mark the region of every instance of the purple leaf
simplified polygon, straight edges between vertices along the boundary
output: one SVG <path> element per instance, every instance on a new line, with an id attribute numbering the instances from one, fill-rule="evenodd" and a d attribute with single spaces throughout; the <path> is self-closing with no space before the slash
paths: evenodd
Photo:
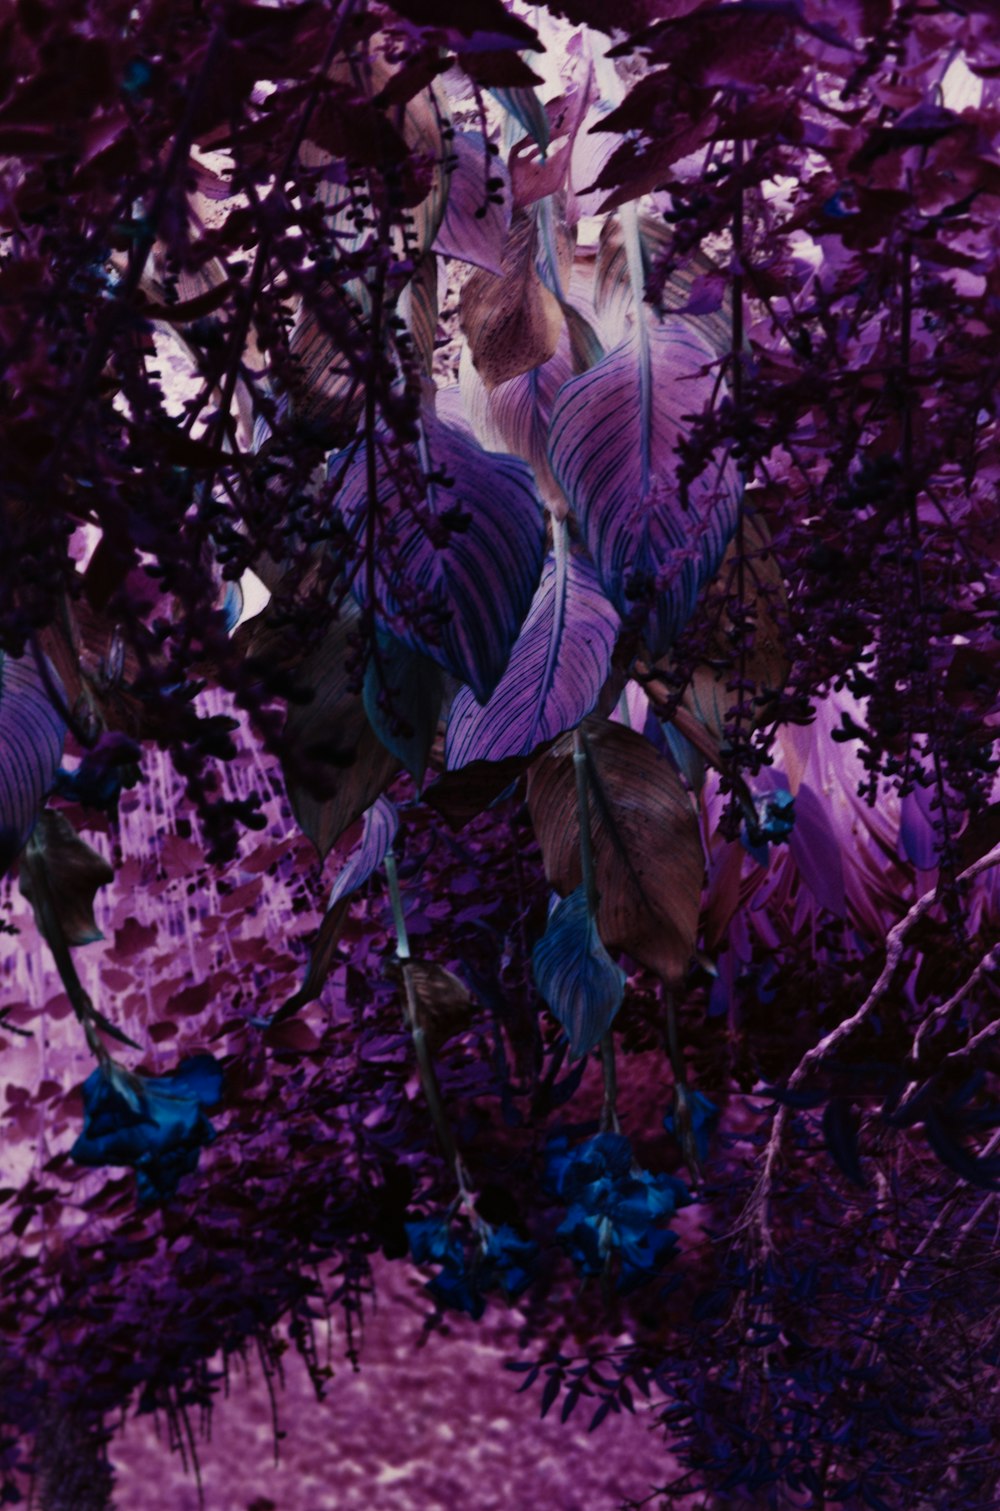
<path id="1" fill-rule="evenodd" d="M 0 873 L 7 869 L 31 834 L 39 807 L 54 781 L 63 748 L 66 726 L 49 699 L 40 671 L 31 656 L 16 660 L 0 652 Z M 47 667 L 54 686 L 62 688 L 52 666 Z"/>
<path id="2" fill-rule="evenodd" d="M 485 707 L 478 704 L 467 687 L 460 690 L 452 703 L 446 742 L 446 765 L 453 770 L 477 760 L 497 761 L 528 754 L 542 743 L 575 726 L 593 710 L 608 675 L 618 629 L 618 616 L 602 594 L 593 566 L 582 558 L 558 553 L 548 559 L 531 608 L 500 683 Z"/>
<path id="3" fill-rule="evenodd" d="M 485 701 L 499 682 L 538 583 L 544 552 L 543 514 L 528 465 L 515 457 L 487 453 L 456 429 L 428 414 L 424 421 L 427 461 L 435 479 L 427 484 L 423 509 L 400 497 L 400 482 L 380 448 L 377 489 L 383 529 L 375 575 L 379 614 L 384 627 L 470 685 L 480 701 Z M 339 502 L 347 527 L 360 537 L 368 514 L 365 452 L 360 448 L 344 480 Z M 419 595 L 440 623 L 425 627 L 405 622 L 405 609 Z"/>
<path id="4" fill-rule="evenodd" d="M 668 318 L 662 324 L 638 329 L 593 368 L 565 384 L 555 402 L 550 429 L 550 458 L 555 476 L 577 514 L 606 592 L 621 614 L 639 624 L 653 655 L 662 655 L 689 618 L 701 589 L 717 570 L 736 521 L 740 477 L 730 461 L 720 471 L 713 464 L 690 482 L 686 508 L 678 478 L 678 444 L 689 434 L 692 419 L 710 399 L 716 380 L 709 369 L 715 358 L 711 345 L 685 322 Z"/>
<path id="5" fill-rule="evenodd" d="M 931 806 L 934 795 L 933 790 L 917 786 L 900 799 L 900 850 L 917 869 L 930 871 L 938 864 L 939 841 L 934 822 L 935 814 Z"/>
<path id="6" fill-rule="evenodd" d="M 329 899 L 328 909 L 364 884 L 383 860 L 392 843 L 398 828 L 398 812 L 391 802 L 382 795 L 366 812 L 360 844 L 335 879 Z"/>
<path id="7" fill-rule="evenodd" d="M 501 261 L 510 224 L 511 204 L 509 181 L 506 169 L 499 159 L 488 154 L 485 141 L 479 133 L 455 133 L 450 145 L 450 153 L 455 160 L 451 169 L 445 213 L 435 244 L 437 250 L 445 255 L 477 266 L 497 275 L 502 273 Z M 487 190 L 487 179 L 502 180 L 499 190 Z M 495 192 L 503 195 L 501 204 L 491 201 L 489 195 Z"/>
<path id="8" fill-rule="evenodd" d="M 589 913 L 585 888 L 581 886 L 557 903 L 550 915 L 545 933 L 533 951 L 533 970 L 539 991 L 566 1032 L 574 1059 L 583 1055 L 595 1046 L 614 1020 L 622 1001 L 626 975 L 611 959 L 600 940 L 594 919 Z"/>

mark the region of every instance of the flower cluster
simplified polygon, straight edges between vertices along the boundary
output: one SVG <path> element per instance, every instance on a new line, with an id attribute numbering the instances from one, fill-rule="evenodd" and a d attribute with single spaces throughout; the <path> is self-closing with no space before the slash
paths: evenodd
<path id="1" fill-rule="evenodd" d="M 440 1266 L 438 1273 L 428 1282 L 427 1289 L 440 1306 L 468 1313 L 474 1319 L 481 1317 L 486 1307 L 486 1292 L 499 1289 L 509 1303 L 521 1294 L 531 1282 L 538 1247 L 534 1242 L 520 1238 L 509 1224 L 495 1228 L 480 1222 L 477 1231 L 477 1246 L 470 1252 L 446 1219 L 422 1219 L 405 1224 L 413 1261 L 420 1265 L 434 1263 Z"/>
<path id="2" fill-rule="evenodd" d="M 83 1084 L 85 1126 L 70 1152 L 76 1163 L 89 1166 L 116 1165 L 135 1167 L 140 1202 L 164 1201 L 173 1195 L 181 1178 L 197 1169 L 201 1148 L 213 1142 L 217 1134 L 203 1109 L 220 1101 L 223 1072 L 211 1055 L 199 1055 L 184 1060 L 172 1075 L 153 1077 L 134 1075 L 112 1061 L 95 1069 Z"/>
<path id="3" fill-rule="evenodd" d="M 653 1175 L 634 1164 L 629 1140 L 621 1134 L 602 1133 L 571 1150 L 565 1135 L 551 1140 L 547 1150 L 546 1184 L 551 1191 L 568 1205 L 568 1213 L 556 1232 L 575 1262 L 586 1275 L 604 1274 L 616 1254 L 620 1260 L 616 1288 L 620 1294 L 630 1291 L 660 1272 L 672 1255 L 678 1235 L 656 1224 L 691 1201 L 684 1183 L 666 1174 Z"/>

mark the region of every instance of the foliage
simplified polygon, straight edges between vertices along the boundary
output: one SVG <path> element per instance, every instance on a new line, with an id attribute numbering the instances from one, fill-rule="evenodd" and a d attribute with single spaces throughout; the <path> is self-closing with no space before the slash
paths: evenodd
<path id="1" fill-rule="evenodd" d="M 301 2 L 19 4 L 0 30 L 0 347 L 3 353 L 0 620 L 0 982 L 9 1165 L 0 1194 L 0 1469 L 11 1500 L 33 1465 L 47 1508 L 57 1505 L 53 1442 L 99 1460 L 121 1409 L 165 1411 L 175 1437 L 219 1386 L 208 1365 L 288 1325 L 322 1392 L 313 1320 L 339 1306 L 352 1359 L 374 1252 L 433 1268 L 433 1302 L 480 1316 L 488 1299 L 522 1306 L 543 1410 L 599 1393 L 593 1424 L 642 1395 L 684 1472 L 660 1493 L 713 1505 L 983 1508 L 995 1504 L 997 1085 L 995 999 L 999 902 L 997 433 L 999 36 L 989 4 L 727 0 L 552 0 L 526 17 L 505 0 L 305 0 Z"/>

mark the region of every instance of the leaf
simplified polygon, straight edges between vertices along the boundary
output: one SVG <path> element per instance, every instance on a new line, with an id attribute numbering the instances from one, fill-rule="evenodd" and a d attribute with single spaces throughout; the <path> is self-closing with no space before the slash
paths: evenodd
<path id="1" fill-rule="evenodd" d="M 94 919 L 93 904 L 96 890 L 114 880 L 114 871 L 105 859 L 81 838 L 63 813 L 49 808 L 40 815 L 31 839 L 39 863 L 45 867 L 55 915 L 67 944 L 77 946 L 101 940 L 105 937 Z M 25 870 L 20 880 L 20 890 L 32 905 L 40 932 L 45 933 L 33 883 L 33 870 Z"/>
<path id="2" fill-rule="evenodd" d="M 741 672 L 751 686 L 744 689 L 742 700 L 753 699 L 757 706 L 753 726 L 767 720 L 771 698 L 782 690 L 790 669 L 773 608 L 783 609 L 787 601 L 781 569 L 771 548 L 771 535 L 763 516 L 745 506 L 743 524 L 742 600 L 739 596 L 739 546 L 736 536 L 730 541 L 717 574 L 704 593 L 705 621 L 716 625 L 705 650 L 713 662 L 731 663 L 720 670 L 708 662 L 697 667 L 684 694 L 683 707 L 709 731 L 721 748 L 725 744 L 727 720 L 739 694 L 729 689 L 729 681 Z M 734 625 L 729 604 L 734 600 L 753 616 L 753 642 L 741 663 L 729 637 Z"/>
<path id="3" fill-rule="evenodd" d="M 456 132 L 449 145 L 450 160 L 447 204 L 435 244 L 437 250 L 445 255 L 477 266 L 497 276 L 503 275 L 502 259 L 511 221 L 511 202 L 509 176 L 501 160 L 489 153 L 485 139 L 477 132 Z M 494 188 L 487 189 L 487 180 L 498 181 Z M 491 196 L 502 195 L 499 203 Z"/>
<path id="4" fill-rule="evenodd" d="M 313 945 L 305 977 L 300 988 L 277 1009 L 267 1026 L 278 1024 L 292 1017 L 306 1005 L 320 996 L 334 961 L 337 947 L 349 909 L 349 896 L 343 896 L 325 912 Z"/>
<path id="5" fill-rule="evenodd" d="M 802 781 L 795 796 L 795 823 L 788 840 L 789 848 L 800 875 L 818 904 L 836 917 L 844 918 L 846 914 L 844 871 L 840 844 L 829 819 L 826 807 L 809 785 Z M 768 785 L 779 786 L 782 779 L 771 770 L 760 774 Z"/>
<path id="6" fill-rule="evenodd" d="M 399 824 L 399 816 L 395 807 L 386 797 L 380 797 L 366 813 L 360 844 L 335 879 L 327 907 L 332 908 L 335 903 L 351 894 L 364 884 L 384 859 L 394 840 Z"/>
<path id="7" fill-rule="evenodd" d="M 528 88 L 495 88 L 490 91 L 504 108 L 543 149 L 547 148 L 550 138 L 550 123 L 548 113 L 535 90 Z"/>
<path id="8" fill-rule="evenodd" d="M 33 656 L 15 659 L 0 653 L 0 875 L 9 867 L 31 834 L 38 809 L 54 781 L 63 750 L 66 725 L 52 704 Z M 62 695 L 63 691 L 58 677 L 49 662 L 45 662 L 54 685 Z"/>
<path id="9" fill-rule="evenodd" d="M 718 278 L 723 270 L 701 251 L 688 254 L 665 281 L 647 320 L 653 316 L 673 315 L 688 322 L 707 342 L 718 357 L 728 356 L 732 346 L 731 299 L 725 289 L 719 305 L 708 310 L 704 296 L 706 280 Z M 628 264 L 623 226 L 619 217 L 607 217 L 601 230 L 594 275 L 594 305 L 601 329 L 612 345 L 619 344 L 636 322 L 636 304 Z M 656 270 L 672 254 L 673 234 L 662 220 L 644 214 L 638 217 L 638 239 L 644 283 L 657 282 Z"/>
<path id="10" fill-rule="evenodd" d="M 517 458 L 487 453 L 465 435 L 427 413 L 424 420 L 424 450 L 434 479 L 426 484 L 423 509 L 415 509 L 413 499 L 401 496 L 401 460 L 386 461 L 386 447 L 379 447 L 377 492 L 382 528 L 375 574 L 378 616 L 406 643 L 469 684 L 483 702 L 498 684 L 538 583 L 543 557 L 543 515 L 528 466 Z M 366 458 L 361 448 L 346 473 L 338 503 L 348 528 L 359 538 L 369 517 Z M 417 599 L 427 605 L 422 626 L 434 615 L 439 619 L 425 629 L 406 623 L 406 607 Z"/>
<path id="11" fill-rule="evenodd" d="M 438 262 L 434 253 L 427 253 L 417 264 L 410 280 L 402 292 L 399 302 L 400 313 L 409 330 L 421 370 L 430 377 L 433 367 L 438 325 Z"/>
<path id="12" fill-rule="evenodd" d="M 534 948 L 532 959 L 535 981 L 548 1006 L 567 1034 L 573 1059 L 585 1055 L 596 1046 L 615 1018 L 623 998 L 626 975 L 610 957 L 600 939 L 595 921 L 589 914 L 585 888 L 581 886 L 557 903 L 550 915 L 545 933 Z"/>
<path id="13" fill-rule="evenodd" d="M 488 387 L 493 388 L 549 360 L 555 352 L 564 321 L 556 296 L 543 284 L 535 265 L 537 229 L 533 215 L 525 211 L 514 216 L 501 260 L 500 276 L 478 270 L 465 282 L 460 299 L 460 325 L 468 341 L 472 363 Z"/>
<path id="14" fill-rule="evenodd" d="M 389 959 L 384 968 L 387 975 L 402 983 L 404 971 L 408 973 L 417 1003 L 420 1024 L 432 1052 L 437 1052 L 446 1041 L 469 1028 L 475 1001 L 465 983 L 451 971 L 436 962 L 413 960 L 403 963 Z"/>
<path id="15" fill-rule="evenodd" d="M 719 474 L 714 466 L 690 482 L 686 508 L 678 478 L 678 446 L 688 433 L 690 416 L 712 398 L 713 376 L 699 371 L 713 359 L 708 345 L 687 324 L 672 318 L 646 332 L 637 331 L 589 371 L 565 384 L 555 402 L 550 429 L 550 457 L 555 477 L 577 514 L 606 592 L 621 614 L 639 625 L 654 655 L 662 654 L 690 617 L 704 583 L 716 572 L 736 522 L 740 483 L 736 468 L 728 461 Z"/>
<path id="16" fill-rule="evenodd" d="M 460 828 L 502 798 L 508 789 L 522 778 L 531 761 L 531 755 L 498 762 L 486 761 L 473 761 L 459 770 L 445 772 L 423 792 L 423 799 L 446 819 L 453 828 Z"/>
<path id="17" fill-rule="evenodd" d="M 591 564 L 557 545 L 557 554 L 547 560 L 534 600 L 501 681 L 486 706 L 479 705 L 468 688 L 458 690 L 449 715 L 445 754 L 448 769 L 460 768 L 475 760 L 499 761 L 514 756 L 530 754 L 538 745 L 577 725 L 595 706 L 609 674 L 618 628 L 618 617 L 603 595 Z"/>
<path id="18" fill-rule="evenodd" d="M 492 388 L 486 384 L 474 365 L 469 347 L 463 344 L 459 369 L 459 381 L 464 409 L 477 439 L 486 449 L 507 452 L 521 457 L 531 465 L 540 496 L 556 519 L 564 519 L 568 512 L 568 504 L 552 473 L 548 455 L 549 422 L 556 396 L 561 388 L 575 373 L 567 326 L 551 359 Z"/>
<path id="19" fill-rule="evenodd" d="M 344 603 L 339 618 L 329 625 L 316 648 L 303 654 L 296 632 L 280 624 L 275 600 L 263 613 L 244 623 L 233 640 L 270 669 L 281 668 L 294 677 L 294 689 L 303 702 L 291 702 L 283 731 L 289 749 L 282 759 L 289 799 L 298 824 L 324 859 L 340 836 L 384 791 L 397 771 L 397 761 L 383 745 L 368 722 L 360 694 L 354 690 L 360 612 L 352 602 Z"/>
<path id="20" fill-rule="evenodd" d="M 621 725 L 590 718 L 583 726 L 587 763 L 591 828 L 599 902 L 596 927 L 607 950 L 626 952 L 675 987 L 683 980 L 696 940 L 704 866 L 697 814 L 675 770 L 641 735 Z M 564 896 L 581 885 L 576 787 L 570 738 L 564 737 L 535 761 L 528 774 L 528 804 L 550 883 Z"/>
<path id="21" fill-rule="evenodd" d="M 393 636 L 379 630 L 376 649 L 370 657 L 363 685 L 364 706 L 372 727 L 383 744 L 409 772 L 418 787 L 422 784 L 438 724 L 444 695 L 444 679 L 438 665 Z"/>

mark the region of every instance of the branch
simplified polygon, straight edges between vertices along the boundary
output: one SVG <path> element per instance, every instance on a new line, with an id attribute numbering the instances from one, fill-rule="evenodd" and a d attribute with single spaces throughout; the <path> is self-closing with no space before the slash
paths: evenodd
<path id="1" fill-rule="evenodd" d="M 886 942 L 886 963 L 873 988 L 856 1012 L 837 1026 L 804 1055 L 788 1080 L 787 1087 L 792 1090 L 801 1085 L 811 1070 L 854 1033 L 870 1016 L 887 991 L 904 954 L 906 938 L 918 922 L 938 900 L 936 887 L 922 895 L 899 922 L 889 931 Z M 768 1224 L 774 1172 L 788 1119 L 789 1107 L 783 1103 L 776 1113 L 765 1154 L 763 1170 L 748 1204 L 748 1222 L 757 1226 L 763 1251 L 767 1255 L 773 1248 Z M 999 843 L 958 876 L 957 885 L 967 884 L 986 871 L 1000 864 Z M 989 955 L 976 970 L 986 968 Z"/>

